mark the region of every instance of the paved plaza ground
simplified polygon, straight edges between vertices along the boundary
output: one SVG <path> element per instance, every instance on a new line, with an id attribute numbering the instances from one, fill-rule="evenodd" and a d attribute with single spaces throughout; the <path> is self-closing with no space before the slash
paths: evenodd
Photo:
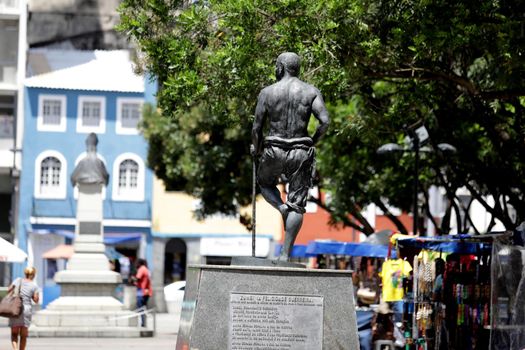
<path id="1" fill-rule="evenodd" d="M 117 350 L 137 349 L 146 350 L 174 350 L 176 343 L 176 335 L 178 328 L 178 319 L 176 315 L 164 314 L 157 314 L 157 329 L 156 336 L 152 338 L 133 338 L 129 339 L 115 338 L 29 338 L 28 343 L 27 350 L 70 350 L 77 349 L 82 350 L 86 349 Z M 7 325 L 7 318 L 0 318 L 0 350 L 10 350 L 10 329 Z"/>

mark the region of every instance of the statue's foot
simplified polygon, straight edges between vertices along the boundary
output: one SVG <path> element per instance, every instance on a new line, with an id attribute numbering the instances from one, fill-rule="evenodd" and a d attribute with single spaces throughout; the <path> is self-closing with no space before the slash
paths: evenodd
<path id="1" fill-rule="evenodd" d="M 277 261 L 282 262 L 288 262 L 288 258 L 287 255 L 280 255 L 277 259 Z"/>

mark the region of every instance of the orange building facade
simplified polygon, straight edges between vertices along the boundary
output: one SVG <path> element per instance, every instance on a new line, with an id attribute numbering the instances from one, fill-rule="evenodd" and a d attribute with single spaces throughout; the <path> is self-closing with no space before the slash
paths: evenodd
<path id="1" fill-rule="evenodd" d="M 341 225 L 334 226 L 329 224 L 330 220 L 330 216 L 327 211 L 309 202 L 307 207 L 307 211 L 304 215 L 303 224 L 294 245 L 307 245 L 310 241 L 317 240 L 330 240 L 342 242 L 360 242 L 360 231 L 350 227 L 344 227 Z M 388 229 L 393 231 L 397 230 L 395 224 L 384 215 L 375 215 L 374 219 L 374 223 L 371 223 L 376 232 Z M 404 213 L 398 217 L 405 226 L 410 231 L 412 227 L 412 216 Z M 280 243 L 282 243 L 284 236 L 284 228 L 282 225 L 282 234 Z M 324 201 L 324 194 L 321 193 L 322 197 Z"/>

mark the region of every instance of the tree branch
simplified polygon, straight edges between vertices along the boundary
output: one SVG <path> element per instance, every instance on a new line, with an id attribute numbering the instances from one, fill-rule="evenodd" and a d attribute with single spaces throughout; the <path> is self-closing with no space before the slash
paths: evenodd
<path id="1" fill-rule="evenodd" d="M 449 203 L 446 210 L 441 223 L 441 229 L 444 235 L 450 233 L 450 225 L 451 211 L 452 207 L 450 203 L 450 199 L 449 198 Z"/>
<path id="2" fill-rule="evenodd" d="M 508 217 L 510 221 L 510 217 L 507 203 L 507 199 L 505 194 L 501 194 L 502 202 L 503 211 L 506 217 Z"/>
<path id="3" fill-rule="evenodd" d="M 480 234 L 480 232 L 476 227 L 470 215 L 469 211 L 474 199 L 473 197 L 470 197 L 469 204 L 465 207 L 461 201 L 456 197 L 457 198 L 462 210 L 463 210 L 465 216 L 463 224 L 466 230 L 467 224 L 468 222 L 470 225 L 478 236 Z"/>
<path id="4" fill-rule="evenodd" d="M 504 209 L 502 206 L 499 198 L 502 194 L 495 190 L 491 191 L 493 197 L 495 202 L 494 207 L 490 207 L 478 192 L 474 188 L 467 180 L 465 185 L 469 191 L 483 206 L 492 216 L 498 219 L 502 222 L 504 226 L 508 228 L 513 226 L 512 221 L 509 216 L 505 214 Z"/>
<path id="5" fill-rule="evenodd" d="M 506 228 L 511 228 L 513 225 L 513 223 L 504 205 L 504 200 L 501 199 L 505 197 L 505 194 L 500 191 L 499 187 L 495 186 L 491 186 L 491 184 L 487 184 L 487 186 L 494 199 L 495 205 L 494 203 L 495 211 L 500 214 L 497 217 L 503 224 Z"/>
<path id="6" fill-rule="evenodd" d="M 492 216 L 496 216 L 496 217 L 501 213 L 498 213 L 496 209 L 488 205 L 488 204 L 482 197 L 474 188 L 472 185 L 470 185 L 468 181 L 465 181 L 465 186 L 473 197 L 480 202 L 480 203 Z"/>
<path id="7" fill-rule="evenodd" d="M 361 232 L 366 233 L 365 228 L 356 224 L 347 217 L 345 216 L 338 216 L 337 218 L 342 222 L 344 226 L 352 227 L 353 228 Z M 324 203 L 319 199 L 321 198 L 315 198 L 311 196 L 309 196 L 308 201 L 310 201 L 314 203 L 324 210 L 328 213 L 329 213 L 332 218 L 334 217 L 334 212 Z"/>
<path id="8" fill-rule="evenodd" d="M 457 212 L 457 207 L 454 201 L 456 197 L 455 191 L 456 193 L 457 188 L 453 188 L 446 180 L 445 176 L 442 173 L 439 167 L 434 166 L 434 169 L 441 183 L 445 189 L 447 198 L 449 200 L 449 204 L 441 226 L 443 233 L 450 233 L 450 223 L 451 211 L 453 207 L 459 215 L 459 212 Z M 458 224 L 458 231 L 462 225 Z M 461 217 L 457 218 L 458 222 L 461 222 L 460 218 Z M 445 230 L 445 224 L 448 225 Z"/>
<path id="9" fill-rule="evenodd" d="M 489 100 L 493 100 L 498 99 L 503 100 L 507 100 L 522 96 L 525 96 L 525 88 L 519 88 L 515 89 L 498 90 L 486 91 L 482 91 L 478 94 L 482 99 Z"/>
<path id="10" fill-rule="evenodd" d="M 488 226 L 487 228 L 487 232 L 490 232 L 495 225 L 496 223 L 495 218 L 496 217 L 492 215 L 491 217 L 491 221 L 490 221 Z"/>
<path id="11" fill-rule="evenodd" d="M 366 218 L 362 215 L 359 208 L 354 204 L 349 210 L 350 214 L 363 225 L 364 230 L 365 229 L 364 233 L 368 235 L 374 233 L 374 229 L 370 224 Z"/>
<path id="12" fill-rule="evenodd" d="M 398 230 L 403 234 L 408 235 L 408 231 L 407 229 L 399 219 L 399 218 L 391 213 L 391 212 L 383 202 L 379 199 L 380 200 L 375 200 L 374 202 L 383 212 L 395 225 Z"/>
<path id="13" fill-rule="evenodd" d="M 438 235 L 441 235 L 442 233 L 440 228 L 432 214 L 430 210 L 429 201 L 429 196 L 427 191 L 423 191 L 423 192 L 425 199 L 425 211 L 427 215 L 427 216 L 431 221 L 437 231 Z"/>
<path id="14" fill-rule="evenodd" d="M 459 207 L 456 202 L 454 198 L 451 201 L 451 205 L 454 210 L 456 213 L 456 218 L 457 232 L 460 233 L 464 233 L 463 230 L 461 219 L 461 213 Z"/>
<path id="15" fill-rule="evenodd" d="M 425 68 L 412 67 L 408 68 L 399 69 L 389 72 L 371 72 L 367 73 L 368 76 L 376 78 L 396 78 L 420 80 L 435 80 L 448 81 L 456 84 L 460 86 L 470 94 L 485 100 L 504 99 L 510 99 L 521 96 L 525 96 L 525 88 L 521 88 L 500 90 L 482 91 L 470 80 L 466 78 L 450 72 L 435 71 Z"/>
<path id="16" fill-rule="evenodd" d="M 439 71 L 434 71 L 426 68 L 422 68 L 410 67 L 412 68 L 402 69 L 396 70 L 395 73 L 409 73 L 413 76 L 415 76 L 415 72 L 420 72 L 424 74 L 419 78 L 426 79 L 441 80 L 453 82 L 461 86 L 471 94 L 474 95 L 479 95 L 479 91 L 472 81 L 451 72 L 447 73 Z"/>

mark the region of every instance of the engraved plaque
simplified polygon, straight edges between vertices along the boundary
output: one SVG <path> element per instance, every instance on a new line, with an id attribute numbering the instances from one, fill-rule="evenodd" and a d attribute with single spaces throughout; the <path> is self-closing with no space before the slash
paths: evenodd
<path id="1" fill-rule="evenodd" d="M 231 292 L 230 298 L 229 350 L 297 350 L 301 349 L 316 350 L 321 350 L 323 341 L 323 297 L 307 295 L 271 294 L 243 293 Z"/>
<path id="2" fill-rule="evenodd" d="M 102 223 L 99 221 L 79 221 L 78 226 L 79 224 L 79 234 L 83 234 L 100 235 L 101 231 L 101 227 Z"/>

